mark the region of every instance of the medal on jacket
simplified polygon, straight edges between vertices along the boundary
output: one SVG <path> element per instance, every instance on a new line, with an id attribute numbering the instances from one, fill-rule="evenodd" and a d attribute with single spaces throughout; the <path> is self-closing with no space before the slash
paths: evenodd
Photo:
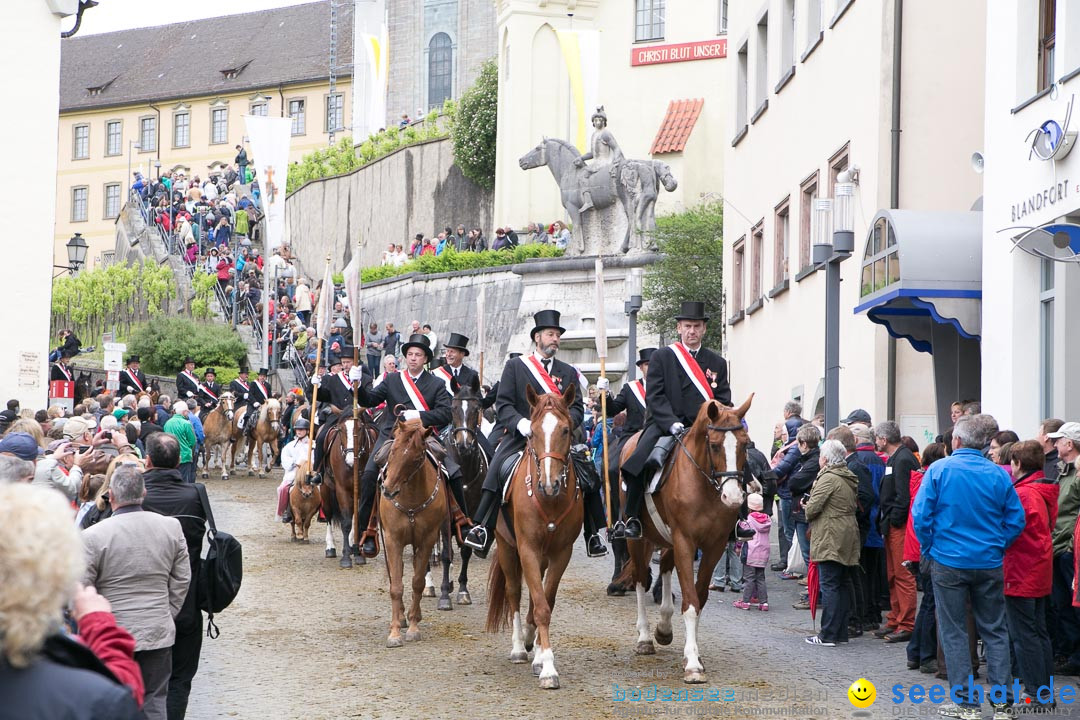
<path id="1" fill-rule="evenodd" d="M 707 369 L 705 372 L 706 378 L 711 381 L 710 386 L 715 389 L 717 387 L 716 376 L 715 372 Z"/>

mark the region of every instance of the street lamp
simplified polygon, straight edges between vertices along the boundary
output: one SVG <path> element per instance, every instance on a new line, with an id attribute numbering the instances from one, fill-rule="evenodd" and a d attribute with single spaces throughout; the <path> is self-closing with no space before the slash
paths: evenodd
<path id="1" fill-rule="evenodd" d="M 74 276 L 85 263 L 88 249 L 88 245 L 80 233 L 76 232 L 69 240 L 66 245 L 69 264 L 65 266 L 53 266 L 53 268 L 64 270 Z"/>
<path id="2" fill-rule="evenodd" d="M 627 374 L 628 380 L 634 380 L 636 375 L 637 314 L 642 307 L 642 277 L 643 273 L 641 268 L 636 267 L 629 270 L 626 280 L 626 288 L 629 299 L 624 302 L 624 313 L 629 316 L 628 339 L 628 351 Z"/>

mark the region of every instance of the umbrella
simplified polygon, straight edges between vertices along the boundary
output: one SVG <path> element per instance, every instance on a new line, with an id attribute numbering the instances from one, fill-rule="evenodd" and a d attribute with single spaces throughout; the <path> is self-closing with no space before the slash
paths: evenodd
<path id="1" fill-rule="evenodd" d="M 808 601 L 810 608 L 812 619 L 816 620 L 816 611 L 818 602 L 819 586 L 819 581 L 818 566 L 816 562 L 810 562 L 808 566 L 807 575 L 807 581 Z"/>

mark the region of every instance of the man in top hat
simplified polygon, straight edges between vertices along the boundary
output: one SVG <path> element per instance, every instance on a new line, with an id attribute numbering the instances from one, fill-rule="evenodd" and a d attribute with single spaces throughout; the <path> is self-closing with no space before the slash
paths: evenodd
<path id="1" fill-rule="evenodd" d="M 204 381 L 199 385 L 197 401 L 200 406 L 199 420 L 204 419 L 208 413 L 216 407 L 223 391 L 222 386 L 216 380 L 216 372 L 214 368 L 207 368 L 204 374 Z"/>
<path id="2" fill-rule="evenodd" d="M 701 404 L 710 398 L 730 406 L 731 392 L 728 383 L 726 361 L 717 353 L 704 347 L 702 343 L 706 332 L 707 318 L 703 302 L 682 302 L 681 311 L 676 317 L 679 341 L 657 350 L 651 355 L 645 386 L 649 417 L 634 452 L 623 464 L 621 470 L 627 486 L 626 520 L 616 524 L 611 537 L 641 538 L 640 510 L 644 492 L 645 465 L 654 446 L 661 437 L 680 434 L 694 422 Z"/>
<path id="3" fill-rule="evenodd" d="M 448 340 L 444 344 L 444 354 L 445 364 L 433 370 L 433 374 L 444 381 L 451 396 L 455 395 L 458 388 L 470 386 L 475 382 L 478 395 L 480 379 L 476 370 L 464 365 L 464 358 L 470 354 L 467 346 L 469 341 L 468 337 L 458 333 L 451 333 Z M 476 437 L 487 458 L 491 458 L 493 454 L 493 449 L 487 438 L 482 432 L 478 432 Z M 480 407 L 484 407 L 482 400 Z"/>
<path id="4" fill-rule="evenodd" d="M 187 356 L 184 361 L 183 365 L 183 369 L 176 377 L 177 399 L 182 400 L 186 400 L 190 398 L 198 398 L 200 382 L 194 372 L 195 366 L 195 361 L 193 357 Z"/>
<path id="5" fill-rule="evenodd" d="M 50 371 L 50 382 L 55 381 L 74 381 L 74 374 L 73 370 L 70 366 L 69 359 L 75 355 L 69 350 L 65 349 L 61 351 L 60 358 L 53 365 Z"/>
<path id="6" fill-rule="evenodd" d="M 353 403 L 353 387 L 347 372 L 352 366 L 352 355 L 339 356 L 331 351 L 327 361 L 329 372 L 321 376 L 317 373 L 311 378 L 313 394 L 317 389 L 316 398 L 319 402 L 318 413 L 315 423 L 319 426 L 314 448 L 312 484 L 320 484 L 325 454 L 325 438 L 329 431 L 343 415 L 350 415 Z M 351 354 L 352 346 L 345 346 Z"/>
<path id="7" fill-rule="evenodd" d="M 565 392 L 568 387 L 581 383 L 579 372 L 571 365 L 555 358 L 565 328 L 560 326 L 560 312 L 553 310 L 542 310 L 534 315 L 534 327 L 529 334 L 536 348 L 532 354 L 507 361 L 500 379 L 496 405 L 499 422 L 506 430 L 491 462 L 484 482 L 482 499 L 474 517 L 477 523 L 464 542 L 476 550 L 481 557 L 485 556 L 493 540 L 502 480 L 500 471 L 506 459 L 523 450 L 531 433 L 530 408 L 526 393 L 528 386 L 540 394 Z M 586 530 L 588 555 L 593 556 L 605 555 L 607 551 L 598 535 L 599 528 L 605 525 L 603 506 L 598 490 L 585 493 L 586 524 L 595 526 Z M 584 441 L 582 425 L 584 416 L 583 393 L 578 392 L 569 408 L 574 443 Z"/>
<path id="8" fill-rule="evenodd" d="M 120 386 L 123 394 L 131 394 L 136 395 L 147 390 L 147 382 L 144 374 L 140 369 L 140 359 L 138 355 L 132 355 L 128 358 L 126 368 L 120 372 Z"/>
<path id="9" fill-rule="evenodd" d="M 383 381 L 377 385 L 362 382 L 363 368 L 358 365 L 351 372 L 350 378 L 361 383 L 359 390 L 359 402 L 366 407 L 374 407 L 385 402 L 387 407 L 380 420 L 378 428 L 379 432 L 375 445 L 361 476 L 361 494 L 359 518 L 362 527 L 369 528 L 379 469 L 374 459 L 382 445 L 390 439 L 398 417 L 394 413 L 394 409 L 401 404 L 405 408 L 401 415 L 402 420 L 420 419 L 424 426 L 437 429 L 451 423 L 451 397 L 443 381 L 424 369 L 424 365 L 432 361 L 433 355 L 428 338 L 420 333 L 413 333 L 402 347 L 406 367 L 400 372 L 385 375 Z M 450 487 L 460 509 L 465 509 L 460 468 L 447 456 L 442 461 L 450 479 Z M 366 557 L 374 557 L 377 551 L 373 535 L 366 533 L 362 543 L 361 553 Z M 465 518 L 466 531 L 469 524 Z"/>
<path id="10" fill-rule="evenodd" d="M 251 387 L 249 379 L 249 369 L 245 361 L 242 361 L 238 371 L 238 376 L 230 382 L 227 390 L 232 393 L 235 399 L 234 408 L 236 414 L 242 416 L 251 400 Z"/>
<path id="11" fill-rule="evenodd" d="M 268 369 L 262 366 L 258 371 L 255 381 L 249 384 L 250 392 L 244 416 L 244 434 L 249 437 L 253 436 L 254 431 L 262 405 L 271 397 L 271 392 L 268 379 Z"/>

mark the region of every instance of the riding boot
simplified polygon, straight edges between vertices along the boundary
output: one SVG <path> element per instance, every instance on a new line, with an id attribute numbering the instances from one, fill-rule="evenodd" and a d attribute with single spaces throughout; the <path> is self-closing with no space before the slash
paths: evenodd
<path id="1" fill-rule="evenodd" d="M 366 470 L 361 479 L 361 493 L 359 509 L 358 525 L 367 527 L 363 534 L 361 554 L 365 556 L 375 557 L 378 551 L 375 539 L 376 525 L 374 521 L 374 515 L 375 488 L 376 480 L 369 477 Z"/>
<path id="2" fill-rule="evenodd" d="M 643 484 L 637 476 L 626 475 L 627 492 L 626 503 L 624 510 L 625 520 L 621 535 L 618 531 L 618 526 L 613 533 L 613 537 L 624 537 L 628 539 L 641 538 L 642 529 L 640 521 L 640 514 L 644 491 Z"/>
<path id="3" fill-rule="evenodd" d="M 484 488 L 479 506 L 474 514 L 474 520 L 477 524 L 467 534 L 463 543 L 472 548 L 479 557 L 485 557 L 494 538 L 494 530 L 497 520 L 498 500 L 498 492 Z"/>
<path id="4" fill-rule="evenodd" d="M 457 533 L 460 542 L 472 528 L 473 524 L 469 518 L 465 513 L 465 503 L 463 491 L 463 480 L 459 470 L 448 477 L 448 482 L 453 499 L 452 508 L 452 521 Z"/>
<path id="5" fill-rule="evenodd" d="M 587 553 L 589 557 L 598 557 L 607 555 L 608 551 L 599 536 L 599 529 L 606 525 L 606 521 L 603 504 L 598 490 L 584 492 L 585 526 Z"/>

